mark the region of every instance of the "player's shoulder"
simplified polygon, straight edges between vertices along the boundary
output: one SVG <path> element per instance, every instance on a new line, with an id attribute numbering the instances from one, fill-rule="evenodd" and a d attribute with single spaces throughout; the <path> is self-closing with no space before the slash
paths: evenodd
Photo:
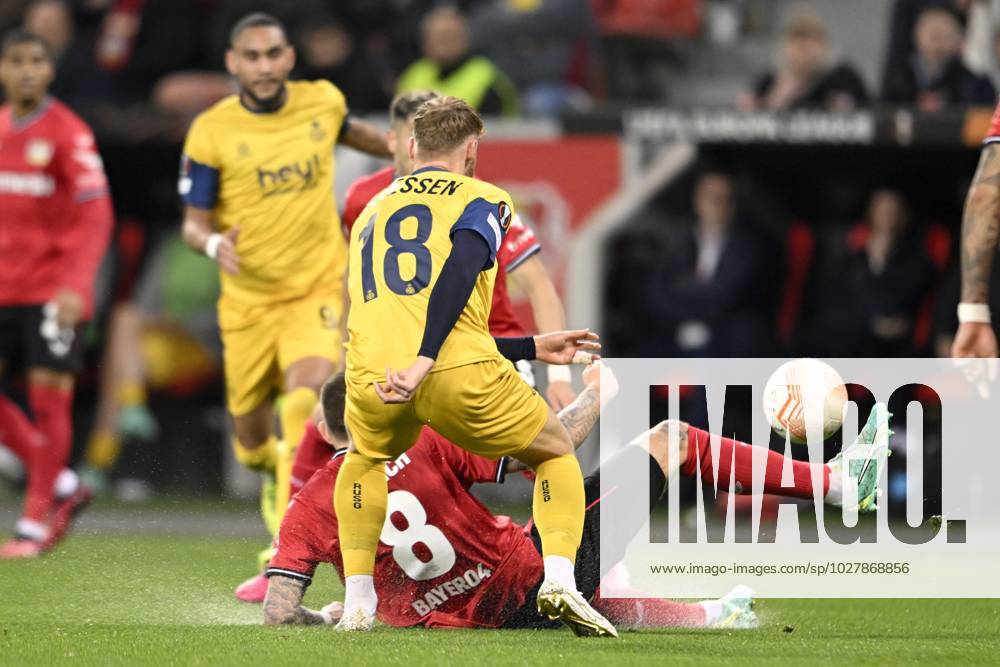
<path id="1" fill-rule="evenodd" d="M 225 127 L 232 121 L 233 117 L 240 109 L 239 95 L 233 94 L 220 100 L 196 115 L 192 122 L 189 132 L 199 130 L 210 130 L 214 128 Z"/>
<path id="2" fill-rule="evenodd" d="M 74 111 L 66 104 L 60 100 L 55 98 L 49 98 L 48 102 L 49 108 L 48 110 L 53 118 L 61 123 L 70 124 L 89 128 L 89 125 Z"/>
<path id="3" fill-rule="evenodd" d="M 346 100 L 342 91 L 330 81 L 325 79 L 317 79 L 315 80 L 305 80 L 289 81 L 287 85 L 291 94 L 300 98 L 304 103 L 311 104 L 332 105 L 346 108 Z"/>
<path id="4" fill-rule="evenodd" d="M 88 123 L 67 105 L 58 99 L 50 98 L 47 114 L 53 125 L 60 127 L 67 136 L 74 136 L 81 135 L 92 136 L 92 131 Z"/>
<path id="5" fill-rule="evenodd" d="M 467 186 L 465 189 L 467 198 L 471 200 L 479 198 L 483 198 L 495 203 L 505 202 L 509 204 L 511 201 L 511 196 L 505 189 L 493 183 L 475 177 L 463 176 L 464 182 Z"/>

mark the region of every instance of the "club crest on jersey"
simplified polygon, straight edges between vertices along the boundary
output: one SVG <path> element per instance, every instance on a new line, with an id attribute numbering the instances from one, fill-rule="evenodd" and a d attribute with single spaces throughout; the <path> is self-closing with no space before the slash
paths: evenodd
<path id="1" fill-rule="evenodd" d="M 511 224 L 512 218 L 512 214 L 509 205 L 504 202 L 500 202 L 498 206 L 498 217 L 501 228 L 506 232 Z"/>
<path id="2" fill-rule="evenodd" d="M 36 167 L 45 167 L 50 163 L 54 153 L 54 147 L 52 143 L 45 139 L 38 138 L 30 140 L 26 145 L 25 152 L 25 161 L 29 164 Z"/>
<path id="3" fill-rule="evenodd" d="M 318 142 L 323 140 L 327 135 L 326 131 L 323 129 L 318 120 L 313 120 L 311 124 L 310 137 L 313 141 Z"/>

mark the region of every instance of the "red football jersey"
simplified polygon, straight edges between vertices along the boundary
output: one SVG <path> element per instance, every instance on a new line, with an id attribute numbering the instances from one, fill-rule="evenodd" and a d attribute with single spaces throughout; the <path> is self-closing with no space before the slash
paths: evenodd
<path id="1" fill-rule="evenodd" d="M 374 574 L 380 620 L 392 626 L 463 627 L 500 627 L 526 600 L 528 592 L 543 576 L 542 558 L 522 527 L 507 517 L 495 516 L 468 491 L 474 482 L 502 482 L 507 459 L 494 461 L 466 452 L 425 427 L 414 447 L 386 467 L 389 494 L 386 522 L 378 545 Z M 271 561 L 267 572 L 310 581 L 318 562 L 331 562 L 343 580 L 343 570 L 338 537 L 338 523 L 330 500 L 344 453 L 340 453 L 312 477 L 288 508 L 277 539 L 277 552 Z"/>
<path id="2" fill-rule="evenodd" d="M 371 174 L 360 177 L 351 184 L 346 192 L 344 209 L 341 219 L 344 226 L 346 236 L 349 240 L 352 227 L 364 208 L 373 197 L 391 184 L 395 177 L 394 167 L 390 166 Z"/>
<path id="3" fill-rule="evenodd" d="M 496 278 L 489 322 L 490 331 L 495 336 L 525 336 L 527 333 L 514 313 L 508 292 L 507 273 L 514 271 L 518 266 L 541 249 L 540 243 L 534 233 L 516 214 L 512 220 L 503 243 L 497 255 L 498 261 L 498 273 Z"/>
<path id="4" fill-rule="evenodd" d="M 60 288 L 70 288 L 84 296 L 87 317 L 92 313 L 94 280 L 98 266 L 107 247 L 112 225 L 112 210 L 105 176 L 92 133 L 87 125 L 67 107 L 55 99 L 47 98 L 35 112 L 26 118 L 14 119 L 9 106 L 0 107 L 0 305 L 40 304 L 50 300 Z"/>
<path id="5" fill-rule="evenodd" d="M 541 246 L 534 232 L 515 214 L 507 233 L 505 240 L 497 254 L 498 272 L 495 283 L 489 322 L 490 331 L 495 336 L 523 336 L 528 335 L 514 313 L 507 289 L 507 274 L 517 268 L 521 263 L 540 250 Z M 370 200 L 393 181 L 396 175 L 392 166 L 362 177 L 352 183 L 347 190 L 342 220 L 348 239 L 355 221 Z"/>

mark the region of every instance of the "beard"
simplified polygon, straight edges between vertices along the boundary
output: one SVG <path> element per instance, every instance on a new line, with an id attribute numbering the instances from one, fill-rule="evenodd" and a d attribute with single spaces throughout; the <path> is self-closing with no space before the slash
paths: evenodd
<path id="1" fill-rule="evenodd" d="M 477 165 L 476 157 L 466 157 L 465 163 L 464 174 L 469 177 L 475 177 L 476 163 Z"/>
<path id="2" fill-rule="evenodd" d="M 266 98 L 257 97 L 249 87 L 242 88 L 242 94 L 246 96 L 254 105 L 259 111 L 268 112 L 272 112 L 278 110 L 284 103 L 286 99 L 286 87 L 283 81 L 276 93 L 270 97 Z"/>

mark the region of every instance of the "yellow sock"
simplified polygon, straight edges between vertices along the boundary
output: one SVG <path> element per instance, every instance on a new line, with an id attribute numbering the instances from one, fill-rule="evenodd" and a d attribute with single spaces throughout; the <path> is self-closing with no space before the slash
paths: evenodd
<path id="1" fill-rule="evenodd" d="M 318 396 L 312 389 L 300 387 L 283 396 L 279 410 L 279 416 L 283 437 L 282 444 L 278 447 L 275 472 L 276 482 L 276 492 L 275 507 L 279 524 L 289 503 L 291 472 L 297 448 L 304 435 L 307 422 L 318 400 Z"/>
<path id="2" fill-rule="evenodd" d="M 533 517 L 538 529 L 542 544 L 543 556 L 562 556 L 575 563 L 577 550 L 580 546 L 584 521 L 585 497 L 582 474 L 578 461 L 574 455 L 568 454 L 544 462 L 537 467 L 533 498 Z"/>
<path id="3" fill-rule="evenodd" d="M 118 402 L 121 407 L 132 407 L 145 404 L 147 399 L 145 387 L 141 383 L 125 382 L 117 389 L 117 396 Z"/>
<path id="4" fill-rule="evenodd" d="M 259 572 L 265 572 L 270 561 L 274 556 L 277 550 L 272 545 L 258 553 L 257 558 L 257 568 Z"/>
<path id="5" fill-rule="evenodd" d="M 276 493 L 275 476 L 270 473 L 264 473 L 262 477 L 260 496 L 260 508 L 261 516 L 269 533 L 273 538 L 277 536 L 281 523 L 281 519 L 276 510 Z"/>
<path id="6" fill-rule="evenodd" d="M 256 448 L 252 449 L 245 448 L 236 438 L 233 438 L 232 445 L 235 457 L 239 462 L 250 469 L 265 472 L 273 472 L 275 469 L 276 459 L 277 441 L 275 437 L 271 436 L 268 441 Z"/>
<path id="7" fill-rule="evenodd" d="M 95 469 L 105 471 L 110 470 L 117 461 L 121 451 L 121 443 L 115 435 L 109 432 L 97 431 L 92 434 L 88 442 L 85 453 L 85 459 L 88 465 Z"/>
<path id="8" fill-rule="evenodd" d="M 339 524 L 339 537 L 345 577 L 373 574 L 377 546 L 385 518 L 388 493 L 384 462 L 371 459 L 357 452 L 350 452 L 346 456 L 337 477 L 333 500 Z"/>

